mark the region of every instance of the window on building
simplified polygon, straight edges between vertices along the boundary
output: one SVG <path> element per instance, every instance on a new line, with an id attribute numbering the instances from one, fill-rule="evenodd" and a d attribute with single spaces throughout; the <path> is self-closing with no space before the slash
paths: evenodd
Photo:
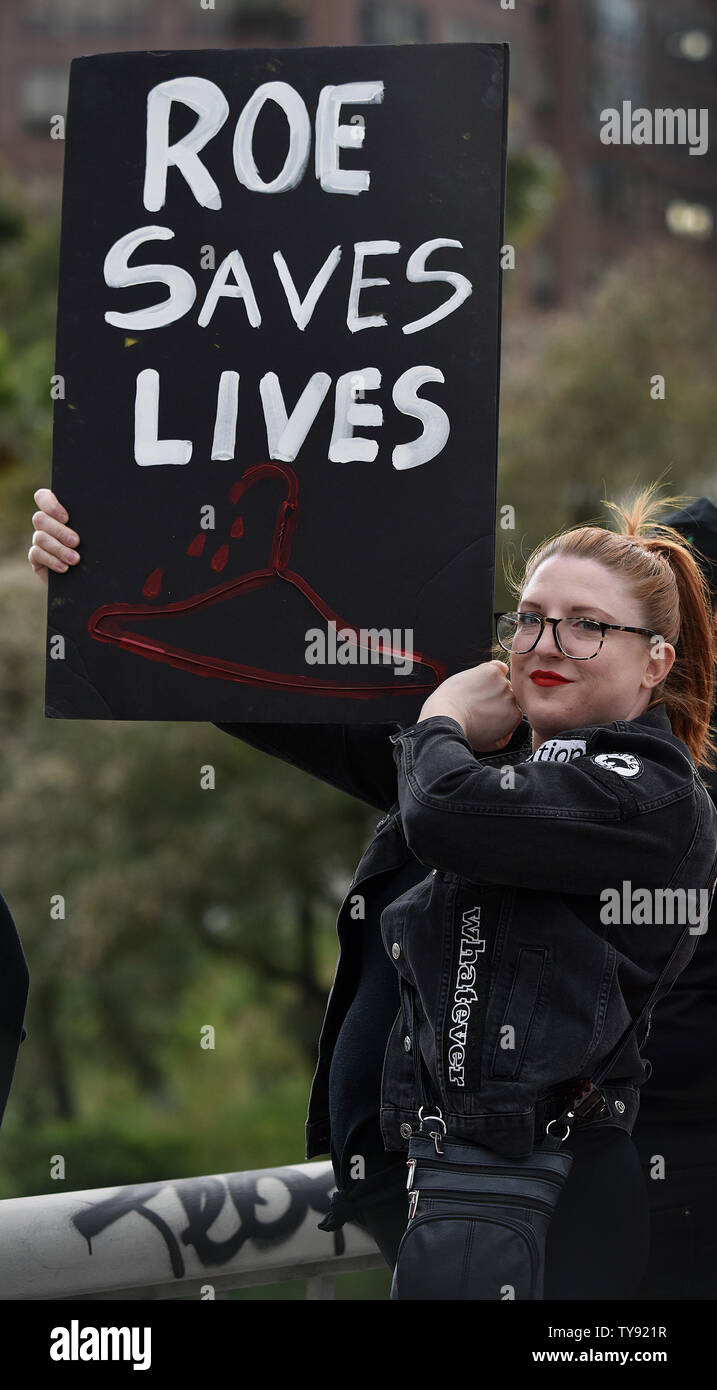
<path id="1" fill-rule="evenodd" d="M 639 48 L 626 50 L 619 54 L 605 50 L 597 44 L 589 51 L 585 71 L 582 106 L 585 125 L 599 135 L 601 113 L 606 109 L 622 110 L 622 101 L 630 99 L 633 109 L 649 105 L 648 71 L 644 53 Z"/>
<path id="2" fill-rule="evenodd" d="M 642 0 L 590 0 L 585 10 L 589 28 L 595 33 L 604 35 L 623 42 L 634 42 L 639 38 L 646 17 L 643 6 Z"/>
<path id="3" fill-rule="evenodd" d="M 625 226 L 639 227 L 645 218 L 648 200 L 644 177 L 634 165 L 621 159 L 608 158 L 583 166 L 580 171 L 580 188 L 585 198 L 602 219 Z"/>
<path id="4" fill-rule="evenodd" d="M 540 22 L 546 24 L 551 23 L 555 17 L 555 7 L 552 0 L 529 0 L 531 11 L 534 18 Z"/>
<path id="5" fill-rule="evenodd" d="M 312 0 L 215 0 L 215 8 L 211 13 L 202 9 L 198 0 L 181 0 L 184 11 L 184 28 L 196 33 L 207 32 L 207 21 L 211 21 L 213 33 L 220 32 L 228 37 L 250 37 L 255 34 L 271 36 L 280 41 L 294 42 L 300 40 L 304 31 L 306 11 Z"/>
<path id="6" fill-rule="evenodd" d="M 359 24 L 360 42 L 392 44 L 410 42 L 426 42 L 429 38 L 429 17 L 427 11 L 423 6 L 407 3 L 392 3 L 392 0 L 363 0 L 359 13 Z"/>
<path id="7" fill-rule="evenodd" d="M 131 29 L 144 24 L 149 12 L 148 0 L 23 0 L 22 22 L 27 27 L 58 35 L 80 31 L 117 31 Z"/>
<path id="8" fill-rule="evenodd" d="M 48 132 L 51 117 L 58 114 L 66 114 L 69 74 L 67 66 L 59 68 L 34 69 L 27 72 L 22 79 L 20 90 L 20 118 L 23 129 L 31 133 L 41 133 L 46 136 Z"/>
<path id="9" fill-rule="evenodd" d="M 450 15 L 440 15 L 438 19 L 438 42 L 483 42 L 490 43 L 502 41 L 499 33 L 476 20 Z"/>
<path id="10" fill-rule="evenodd" d="M 532 103 L 534 114 L 539 117 L 546 118 L 554 113 L 556 101 L 555 84 L 545 59 L 539 55 L 535 55 L 533 62 L 532 87 Z"/>

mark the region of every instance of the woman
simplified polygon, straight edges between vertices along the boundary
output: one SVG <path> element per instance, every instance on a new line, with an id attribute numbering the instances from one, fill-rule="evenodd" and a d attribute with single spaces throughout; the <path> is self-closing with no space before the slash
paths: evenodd
<path id="1" fill-rule="evenodd" d="M 406 1223 L 405 1154 L 417 1117 L 413 1053 L 419 1047 L 451 1135 L 479 1140 L 504 1153 L 527 1154 L 580 1081 L 606 1057 L 643 1003 L 678 940 L 683 942 L 675 970 L 683 968 L 700 938 L 681 922 L 645 926 L 644 903 L 667 891 L 713 890 L 717 864 L 717 813 L 694 767 L 708 766 L 715 748 L 709 730 L 713 685 L 707 591 L 698 567 L 677 532 L 647 535 L 655 505 L 649 488 L 622 517 L 626 534 L 586 526 L 556 536 L 533 552 L 518 590 L 518 614 L 499 620 L 498 637 L 511 662 L 488 661 L 448 678 L 425 702 L 412 726 L 218 726 L 388 811 L 358 866 L 338 916 L 339 959 L 323 1025 L 307 1120 L 306 1158 L 330 1151 L 339 1188 L 323 1230 L 355 1218 L 368 1227 L 390 1265 Z M 647 1069 L 638 1049 L 644 1038 L 628 1046 L 603 1087 L 604 1109 L 574 1125 L 566 1141 L 575 1160 L 549 1230 L 545 1298 L 629 1297 L 643 1274 L 649 1239 L 647 1196 L 631 1134 Z M 39 574 L 77 562 L 66 514 L 49 490 L 41 489 L 29 559 Z M 416 1036 L 409 1036 L 399 1005 L 397 973 L 414 986 L 419 1001 Z M 642 915 L 625 916 L 626 887 L 642 890 Z M 467 940 L 482 968 L 466 976 Z"/>

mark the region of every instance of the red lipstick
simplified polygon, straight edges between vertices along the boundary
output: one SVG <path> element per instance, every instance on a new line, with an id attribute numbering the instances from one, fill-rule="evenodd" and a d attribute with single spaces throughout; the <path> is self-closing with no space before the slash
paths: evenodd
<path id="1" fill-rule="evenodd" d="M 530 679 L 536 684 L 542 686 L 552 686 L 565 683 L 572 683 L 569 679 L 561 676 L 556 672 L 552 671 L 546 671 L 538 669 L 530 674 Z"/>

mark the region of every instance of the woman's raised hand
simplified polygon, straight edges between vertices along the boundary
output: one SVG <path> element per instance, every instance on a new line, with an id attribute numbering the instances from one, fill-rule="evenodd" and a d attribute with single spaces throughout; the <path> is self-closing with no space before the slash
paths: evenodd
<path id="1" fill-rule="evenodd" d="M 457 673 L 447 678 L 424 702 L 418 720 L 441 714 L 454 718 L 461 724 L 472 747 L 486 753 L 499 750 L 507 744 L 522 718 L 522 712 L 515 699 L 508 675 L 508 665 L 501 660 L 492 660 Z"/>
<path id="2" fill-rule="evenodd" d="M 74 548 L 81 538 L 66 524 L 69 520 L 68 513 L 51 490 L 47 488 L 39 488 L 33 495 L 39 509 L 32 516 L 34 531 L 28 557 L 34 571 L 46 586 L 48 567 L 59 573 L 65 572 L 70 566 L 79 563 L 80 555 Z"/>

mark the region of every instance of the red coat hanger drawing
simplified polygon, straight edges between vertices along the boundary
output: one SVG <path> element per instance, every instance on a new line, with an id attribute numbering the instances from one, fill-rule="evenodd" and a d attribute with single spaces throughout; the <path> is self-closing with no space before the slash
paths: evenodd
<path id="1" fill-rule="evenodd" d="M 98 607 L 88 620 L 88 630 L 93 639 L 113 644 L 142 657 L 200 675 L 264 687 L 275 687 L 342 698 L 371 699 L 378 695 L 431 693 L 446 676 L 447 664 L 416 651 L 407 651 L 379 643 L 371 647 L 361 640 L 361 630 L 340 618 L 300 574 L 288 568 L 291 541 L 299 520 L 297 476 L 289 466 L 272 461 L 250 466 L 229 491 L 229 502 L 235 504 L 245 491 L 262 479 L 279 475 L 285 480 L 288 490 L 278 509 L 268 565 L 184 599 L 162 605 L 115 603 Z M 405 679 L 383 684 L 349 684 L 317 677 L 278 672 L 183 649 L 160 639 L 150 638 L 133 630 L 135 625 L 162 617 L 174 618 L 211 605 L 223 603 L 277 580 L 296 586 L 326 621 L 355 634 L 357 647 L 412 661 L 433 671 L 431 682 L 408 685 Z M 159 566 L 149 576 L 143 587 L 144 598 L 153 599 L 161 592 L 163 571 Z M 229 543 L 223 543 L 211 558 L 211 568 L 219 573 L 229 559 Z M 189 544 L 185 553 L 198 558 L 203 553 L 207 532 L 200 532 Z M 238 513 L 230 529 L 230 537 L 237 538 L 243 534 L 243 519 Z"/>

